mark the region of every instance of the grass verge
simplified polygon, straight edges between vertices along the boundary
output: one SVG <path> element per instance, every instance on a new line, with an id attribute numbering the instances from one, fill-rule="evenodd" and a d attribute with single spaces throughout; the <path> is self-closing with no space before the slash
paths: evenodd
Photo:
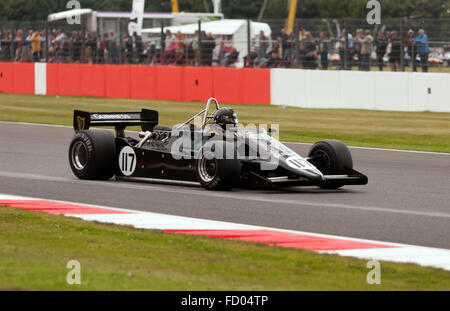
<path id="1" fill-rule="evenodd" d="M 235 109 L 241 122 L 245 124 L 251 123 L 262 124 L 280 124 L 280 139 L 286 141 L 311 143 L 324 139 L 331 138 L 340 139 L 349 145 L 371 147 L 444 152 L 450 152 L 450 113 L 414 112 L 395 112 L 360 110 L 330 109 L 306 109 L 287 107 L 252 105 L 227 105 Z M 204 108 L 205 103 L 191 102 L 174 102 L 146 100 L 112 99 L 81 97 L 40 96 L 26 95 L 4 94 L 0 93 L 0 121 L 26 122 L 52 124 L 72 125 L 73 109 L 78 109 L 101 112 L 108 111 L 138 111 L 142 108 L 148 108 L 158 110 L 160 114 L 160 123 L 166 125 L 176 124 L 184 121 L 194 114 Z"/>
<path id="2" fill-rule="evenodd" d="M 381 263 L 381 285 L 368 285 L 366 281 L 367 272 L 366 261 L 334 255 L 323 255 L 308 251 L 266 246 L 261 244 L 215 239 L 205 237 L 170 234 L 154 230 L 139 230 L 129 227 L 81 221 L 77 219 L 4 207 L 0 207 L 0 288 L 10 290 L 206 290 L 450 290 L 450 273 L 440 269 L 426 268 L 411 264 Z M 66 267 L 67 262 L 74 259 L 81 263 L 81 285 L 67 285 L 66 276 L 69 271 Z"/>

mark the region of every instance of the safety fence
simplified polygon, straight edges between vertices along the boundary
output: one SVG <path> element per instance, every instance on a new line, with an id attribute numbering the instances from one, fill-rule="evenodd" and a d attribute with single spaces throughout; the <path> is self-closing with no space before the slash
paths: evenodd
<path id="1" fill-rule="evenodd" d="M 49 23 L 42 21 L 16 21 L 0 22 L 0 62 L 14 61 L 19 62 L 39 61 L 51 63 L 122 64 L 234 67 L 286 68 L 360 70 L 390 70 L 394 71 L 415 70 L 428 67 L 447 68 L 450 60 L 450 19 L 401 18 L 397 19 L 383 19 L 381 25 L 368 25 L 365 19 L 297 19 L 292 31 L 286 30 L 285 20 L 262 20 L 270 28 L 253 27 L 250 21 L 245 21 L 231 33 L 224 34 L 210 33 L 204 23 L 200 22 L 195 32 L 168 31 L 163 23 L 160 30 L 145 33 L 141 36 L 128 36 L 126 20 L 120 20 L 94 32 L 88 30 L 87 20 L 83 17 L 81 25 L 70 25 L 62 21 Z M 428 38 L 428 54 L 422 55 L 421 43 L 413 42 L 418 36 L 419 29 L 423 29 Z"/>

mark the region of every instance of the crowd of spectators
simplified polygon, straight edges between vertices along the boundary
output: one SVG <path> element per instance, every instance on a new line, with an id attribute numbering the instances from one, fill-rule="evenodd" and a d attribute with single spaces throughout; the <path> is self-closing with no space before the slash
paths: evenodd
<path id="1" fill-rule="evenodd" d="M 49 32 L 48 49 L 48 62 L 67 62 L 78 63 L 83 62 L 92 64 L 95 63 L 101 63 L 119 64 L 120 40 L 113 30 L 102 35 L 95 33 L 79 31 L 72 31 L 68 36 L 64 31 L 55 29 Z M 32 61 L 42 61 L 45 56 L 43 52 L 45 47 L 46 35 L 46 30 L 30 30 L 26 33 L 23 29 L 13 30 L 2 30 L 0 33 L 0 60 L 5 61 L 27 62 Z M 143 48 L 142 39 L 136 36 L 125 36 L 123 39 L 123 53 L 130 62 L 142 62 L 141 56 Z"/>
<path id="2" fill-rule="evenodd" d="M 409 30 L 407 38 L 402 42 L 395 30 L 388 32 L 379 32 L 375 37 L 370 29 L 357 29 L 354 36 L 344 28 L 337 37 L 327 36 L 325 32 L 320 32 L 318 37 L 313 37 L 312 33 L 301 27 L 297 36 L 282 29 L 280 34 L 270 49 L 265 45 L 266 39 L 262 32 L 259 41 L 252 39 L 252 47 L 250 55 L 250 66 L 267 67 L 296 67 L 308 69 L 314 69 L 319 68 L 325 70 L 329 68 L 330 62 L 336 63 L 338 69 L 350 70 L 356 65 L 360 71 L 369 71 L 372 65 L 376 66 L 382 72 L 387 62 L 393 72 L 401 69 L 402 61 L 404 66 L 411 66 L 414 72 L 420 63 L 424 72 L 428 71 L 428 57 L 429 51 L 428 38 L 423 29 L 419 29 L 416 36 L 413 30 Z M 402 47 L 403 49 L 403 61 L 402 58 Z"/>
<path id="3" fill-rule="evenodd" d="M 164 36 L 164 43 L 161 50 L 160 37 L 155 40 L 146 42 L 140 36 L 135 33 L 131 36 L 125 33 L 121 38 L 112 30 L 103 34 L 80 31 L 72 31 L 69 35 L 61 30 L 55 29 L 49 32 L 48 49 L 48 62 L 68 63 L 111 64 L 153 64 L 213 66 L 211 65 L 231 66 L 237 61 L 238 53 L 232 45 L 227 44 L 227 38 L 223 35 L 222 40 L 218 45 L 216 37 L 201 31 L 200 37 L 197 32 L 191 36 L 186 36 L 180 33 L 173 34 L 168 30 Z M 32 30 L 26 31 L 20 29 L 16 30 L 0 30 L 0 61 L 14 61 L 19 62 L 42 61 L 45 56 L 44 52 L 46 37 L 46 30 Z M 220 52 L 215 54 L 216 49 L 220 47 Z"/>
<path id="4" fill-rule="evenodd" d="M 29 30 L 28 32 L 21 29 L 16 30 L 18 31 L 4 30 L 0 30 L 0 61 L 21 61 L 25 62 L 36 61 L 41 61 L 42 41 L 42 37 L 45 37 L 45 32 L 36 30 Z"/>
<path id="5" fill-rule="evenodd" d="M 349 70 L 356 66 L 363 71 L 368 71 L 374 64 L 382 71 L 388 62 L 392 71 L 402 70 L 400 65 L 411 66 L 415 72 L 419 63 L 424 71 L 428 71 L 428 38 L 423 29 L 419 29 L 417 35 L 410 29 L 406 38 L 402 43 L 396 31 L 372 33 L 369 29 L 357 29 L 354 35 L 344 29 L 336 38 L 327 36 L 325 32 L 320 32 L 317 37 L 305 29 L 301 28 L 296 35 L 283 29 L 276 40 L 272 40 L 262 31 L 250 41 L 251 52 L 244 56 L 244 66 L 251 67 L 272 68 L 277 67 L 315 69 L 328 70 L 331 61 L 339 69 Z M 215 66 L 234 67 L 239 58 L 239 52 L 233 44 L 233 36 L 216 36 L 202 32 L 188 36 L 179 32 L 174 34 L 167 30 L 161 45 L 161 37 L 146 42 L 136 33 L 131 36 L 127 34 L 120 37 L 112 30 L 103 34 L 73 30 L 69 35 L 61 30 L 54 29 L 49 31 L 48 62 L 65 62 L 99 64 L 107 63 L 183 65 Z M 0 30 L 0 61 L 9 61 L 26 62 L 43 60 L 45 43 L 46 30 Z"/>
<path id="6" fill-rule="evenodd" d="M 199 33 L 198 31 L 191 35 L 185 35 L 180 32 L 173 34 L 168 29 L 165 34 L 164 58 L 157 52 L 153 54 L 155 44 L 150 43 L 149 55 L 150 61 L 155 59 L 156 55 L 156 61 L 162 63 L 170 65 L 212 66 L 233 67 L 238 60 L 239 53 L 232 43 L 232 36 L 214 36 L 210 33 L 203 31 Z"/>

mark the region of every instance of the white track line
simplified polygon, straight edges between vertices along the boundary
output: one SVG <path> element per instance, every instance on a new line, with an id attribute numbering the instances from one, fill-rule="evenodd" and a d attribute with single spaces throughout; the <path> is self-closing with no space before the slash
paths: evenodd
<path id="1" fill-rule="evenodd" d="M 60 177 L 46 176 L 34 174 L 6 172 L 0 170 L 0 176 L 5 177 L 19 178 L 31 180 L 59 182 L 88 185 L 91 184 L 99 185 L 111 188 L 113 187 L 118 188 L 153 190 L 160 192 L 180 194 L 185 194 L 191 196 L 195 195 L 209 197 L 224 198 L 234 200 L 241 200 L 257 202 L 280 204 L 280 203 L 311 208 L 315 208 L 319 207 L 340 209 L 355 210 L 362 212 L 372 212 L 398 214 L 413 216 L 445 218 L 450 218 L 450 214 L 443 212 L 428 212 L 412 210 L 407 210 L 391 208 L 384 208 L 365 206 L 357 206 L 345 204 L 327 203 L 320 203 L 302 200 L 279 199 L 263 198 L 258 196 L 244 195 L 240 195 L 236 192 L 224 193 L 207 191 L 203 189 L 190 189 L 188 190 L 179 188 L 175 189 L 166 188 L 162 186 L 147 184 L 141 184 L 127 182 L 105 181 L 87 181 Z"/>
<path id="2" fill-rule="evenodd" d="M 445 155 L 450 156 L 450 153 L 438 152 L 423 151 L 407 150 L 394 149 L 380 148 L 368 147 L 352 146 L 348 146 L 349 148 L 356 149 L 368 150 L 377 151 L 386 151 L 395 152 L 416 153 L 422 154 L 439 155 Z M 302 145 L 310 146 L 314 145 L 311 143 L 291 142 L 282 142 L 286 144 L 297 145 Z"/>
<path id="3" fill-rule="evenodd" d="M 16 124 L 28 126 L 38 126 L 49 127 L 66 128 L 71 128 L 71 126 L 60 125 L 54 124 L 34 123 L 26 122 L 22 122 L 4 121 L 0 121 L 0 124 Z"/>
<path id="4" fill-rule="evenodd" d="M 366 150 L 381 151 L 401 152 L 412 153 L 428 154 L 433 155 L 450 155 L 450 153 L 438 152 L 421 151 L 409 150 L 394 149 L 380 148 L 367 147 L 353 146 L 348 146 L 351 148 Z M 62 128 L 73 128 L 70 126 L 61 125 L 45 124 L 36 123 L 20 122 L 4 121 L 0 121 L 0 123 L 11 124 L 17 124 L 33 126 L 59 127 Z M 283 142 L 283 143 L 296 145 L 294 144 L 311 146 L 313 144 L 312 143 L 290 142 Z"/>

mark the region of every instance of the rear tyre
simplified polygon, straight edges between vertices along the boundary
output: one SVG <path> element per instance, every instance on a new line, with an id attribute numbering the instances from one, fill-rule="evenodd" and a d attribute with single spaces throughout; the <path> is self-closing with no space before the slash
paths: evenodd
<path id="1" fill-rule="evenodd" d="M 315 143 L 307 156 L 310 158 L 309 162 L 311 163 L 325 175 L 339 175 L 346 174 L 346 170 L 354 168 L 351 154 L 347 146 L 343 142 L 336 140 L 326 140 Z M 319 187 L 326 189 L 338 189 L 344 185 L 340 183 L 327 182 Z"/>
<path id="2" fill-rule="evenodd" d="M 229 190 L 239 184 L 241 172 L 241 162 L 236 157 L 233 144 L 222 141 L 210 141 L 205 143 L 201 157 L 196 161 L 196 171 L 197 179 L 203 187 L 209 190 Z M 232 150 L 228 148 L 233 148 L 233 159 L 226 159 L 226 150 Z"/>
<path id="3" fill-rule="evenodd" d="M 115 140 L 114 136 L 111 132 L 103 130 L 87 130 L 76 133 L 71 142 L 68 153 L 70 166 L 75 176 L 76 176 L 80 179 L 91 180 L 107 180 L 114 176 L 116 169 L 116 155 Z"/>

